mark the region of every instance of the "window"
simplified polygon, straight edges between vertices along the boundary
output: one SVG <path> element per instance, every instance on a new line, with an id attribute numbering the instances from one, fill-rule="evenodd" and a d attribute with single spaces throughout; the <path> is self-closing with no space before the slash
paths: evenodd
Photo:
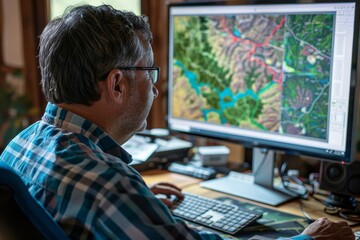
<path id="1" fill-rule="evenodd" d="M 114 7 L 115 9 L 132 11 L 133 12 L 138 15 L 140 15 L 141 11 L 141 0 L 130 0 L 132 1 L 126 0 L 121 1 L 117 0 L 87 0 L 86 3 L 95 6 L 103 4 L 108 4 Z M 85 3 L 85 2 L 80 0 L 76 1 L 72 0 L 64 0 L 60 1 L 56 0 L 50 0 L 50 17 L 51 19 L 58 16 L 62 15 L 65 9 L 70 6 Z"/>

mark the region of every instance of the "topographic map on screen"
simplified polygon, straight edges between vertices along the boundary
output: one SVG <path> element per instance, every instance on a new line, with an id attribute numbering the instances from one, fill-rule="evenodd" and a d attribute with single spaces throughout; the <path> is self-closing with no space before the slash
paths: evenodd
<path id="1" fill-rule="evenodd" d="M 175 117 L 204 122 L 233 126 L 262 131 L 269 131 L 280 134 L 293 135 L 327 141 L 328 132 L 331 73 L 335 12 L 316 14 L 253 14 L 188 16 L 184 15 L 174 16 L 173 49 L 174 58 L 172 75 L 173 79 L 172 115 Z"/>

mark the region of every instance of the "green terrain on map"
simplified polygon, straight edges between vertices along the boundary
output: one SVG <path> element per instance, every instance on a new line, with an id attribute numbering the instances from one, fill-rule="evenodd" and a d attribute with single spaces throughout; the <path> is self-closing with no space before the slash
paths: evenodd
<path id="1" fill-rule="evenodd" d="M 173 48 L 173 87 L 172 112 L 174 117 L 212 123 L 292 135 L 323 139 L 327 139 L 329 89 L 330 79 L 334 23 L 334 13 L 325 14 L 304 14 L 290 15 L 271 14 L 212 16 L 177 16 L 173 18 L 174 23 Z"/>

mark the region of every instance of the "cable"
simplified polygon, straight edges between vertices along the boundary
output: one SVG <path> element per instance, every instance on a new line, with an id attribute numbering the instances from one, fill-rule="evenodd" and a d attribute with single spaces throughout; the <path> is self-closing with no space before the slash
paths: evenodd
<path id="1" fill-rule="evenodd" d="M 305 210 L 303 205 L 302 200 L 299 200 L 299 206 L 301 211 L 306 219 L 306 222 L 310 224 L 316 220 L 312 218 Z"/>
<path id="2" fill-rule="evenodd" d="M 308 191 L 306 187 L 304 182 L 299 178 L 296 176 L 290 176 L 286 174 L 285 175 L 285 171 L 287 166 L 287 160 L 285 160 L 282 164 L 280 168 L 280 173 L 279 173 L 282 185 L 284 186 L 284 188 L 293 193 L 294 193 L 300 197 L 306 199 L 308 196 Z M 290 187 L 290 181 L 291 181 L 295 182 L 296 190 L 292 187 Z M 299 192 L 299 187 L 301 187 L 302 192 Z"/>

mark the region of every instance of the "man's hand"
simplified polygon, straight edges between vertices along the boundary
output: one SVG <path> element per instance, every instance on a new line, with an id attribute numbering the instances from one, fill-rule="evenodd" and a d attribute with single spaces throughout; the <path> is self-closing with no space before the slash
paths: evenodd
<path id="1" fill-rule="evenodd" d="M 169 183 L 163 182 L 161 182 L 154 185 L 150 186 L 150 190 L 156 195 L 160 194 L 163 195 L 167 196 L 167 198 L 160 198 L 161 201 L 169 207 L 170 207 L 175 203 L 168 198 L 172 195 L 174 195 L 179 199 L 183 199 L 184 195 L 181 193 L 181 189 L 174 185 Z"/>
<path id="2" fill-rule="evenodd" d="M 319 218 L 314 222 L 307 227 L 302 233 L 311 236 L 313 239 L 318 240 L 354 240 L 355 238 L 353 231 L 345 221 L 331 221 L 326 218 Z"/>

